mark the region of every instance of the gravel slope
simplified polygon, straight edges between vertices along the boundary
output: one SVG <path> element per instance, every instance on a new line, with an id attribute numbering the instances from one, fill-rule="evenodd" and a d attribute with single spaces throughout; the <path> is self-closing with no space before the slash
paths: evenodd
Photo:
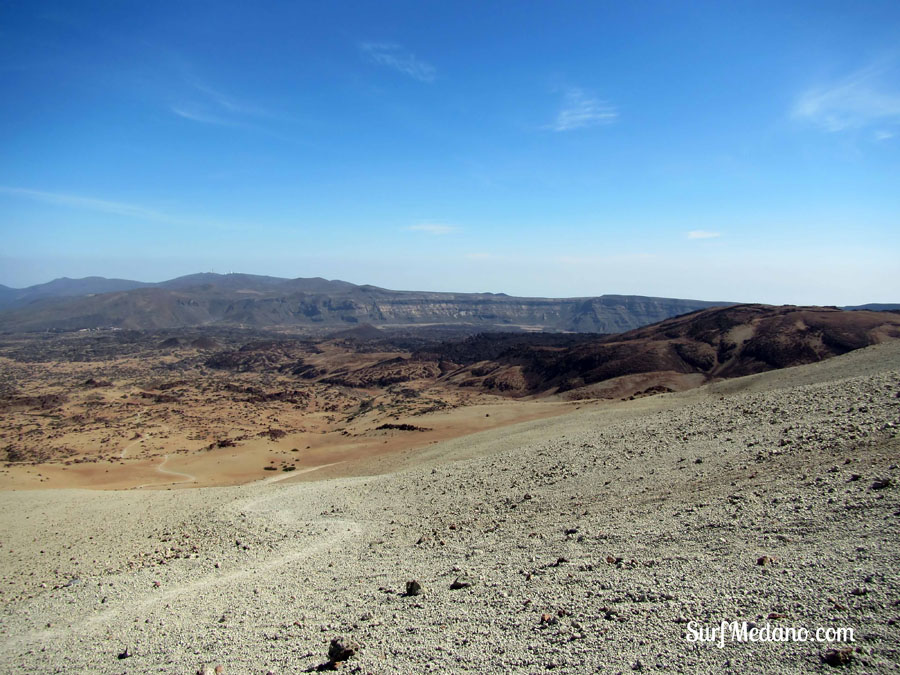
<path id="1" fill-rule="evenodd" d="M 361 648 L 341 669 L 363 673 L 652 671 L 761 673 L 834 671 L 821 657 L 842 644 L 725 642 L 724 648 L 686 641 L 688 620 L 712 626 L 723 620 L 810 628 L 847 627 L 855 630 L 850 663 L 839 668 L 854 672 L 900 672 L 900 344 L 895 341 L 817 364 L 615 405 L 588 406 L 571 415 L 478 434 L 397 458 L 387 475 L 310 482 L 282 482 L 230 488 L 116 492 L 42 491 L 0 493 L 0 671 L 14 673 L 188 673 L 222 664 L 225 673 L 294 673 L 325 663 L 330 639 L 345 635 Z M 404 595 L 409 580 L 421 583 L 421 595 Z M 470 586 L 451 590 L 456 579 Z"/>

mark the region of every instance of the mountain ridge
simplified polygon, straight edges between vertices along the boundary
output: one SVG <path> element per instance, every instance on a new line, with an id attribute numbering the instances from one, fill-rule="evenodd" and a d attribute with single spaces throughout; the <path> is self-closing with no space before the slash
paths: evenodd
<path id="1" fill-rule="evenodd" d="M 334 328 L 345 329 L 364 324 L 380 326 L 453 325 L 488 330 L 518 329 L 594 333 L 622 333 L 694 311 L 737 303 L 621 294 L 560 298 L 511 296 L 504 293 L 471 293 L 397 290 L 318 277 L 289 278 L 239 273 L 218 274 L 210 272 L 186 275 L 155 283 L 95 276 L 75 279 L 64 277 L 18 290 L 0 284 L 0 331 L 75 330 L 101 328 L 155 329 L 213 325 L 257 327 Z M 900 304 L 874 303 L 838 308 L 848 310 L 896 311 Z"/>
<path id="2" fill-rule="evenodd" d="M 212 325 L 262 327 L 351 327 L 365 322 L 374 326 L 435 324 L 468 325 L 483 329 L 496 327 L 545 330 L 607 333 L 622 332 L 695 310 L 734 303 L 629 295 L 608 295 L 567 298 L 514 297 L 505 294 L 399 291 L 318 277 L 289 279 L 257 275 L 200 273 L 153 284 L 91 277 L 80 280 L 62 279 L 21 290 L 0 312 L 0 329 L 10 331 L 74 330 L 106 327 L 148 329 Z M 98 287 L 125 286 L 100 294 Z"/>

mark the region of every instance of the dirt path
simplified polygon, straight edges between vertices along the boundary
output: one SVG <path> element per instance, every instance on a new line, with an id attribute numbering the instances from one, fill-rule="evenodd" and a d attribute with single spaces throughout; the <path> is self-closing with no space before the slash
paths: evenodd
<path id="1" fill-rule="evenodd" d="M 120 459 L 126 459 L 126 454 L 129 449 L 145 440 L 143 436 L 129 444 L 124 447 L 121 452 L 119 456 Z"/>
<path id="2" fill-rule="evenodd" d="M 314 472 L 326 468 L 344 463 L 343 461 L 336 462 L 315 466 L 284 473 L 271 477 L 265 478 L 259 481 L 258 484 L 271 484 L 287 480 L 295 476 Z"/>
<path id="3" fill-rule="evenodd" d="M 125 446 L 122 450 L 119 456 L 120 459 L 124 459 L 128 450 L 135 445 L 139 444 L 143 439 L 144 441 L 144 436 L 138 432 L 135 433 L 138 433 L 138 438 L 131 443 Z M 141 412 L 139 412 L 137 416 L 136 425 L 140 426 L 141 418 Z"/>
<path id="4" fill-rule="evenodd" d="M 27 649 L 36 649 L 49 642 L 72 640 L 100 642 L 115 626 L 138 624 L 158 612 L 165 614 L 182 610 L 197 612 L 199 607 L 209 606 L 218 607 L 224 597 L 240 595 L 249 586 L 269 578 L 280 568 L 327 552 L 335 547 L 360 536 L 363 532 L 363 524 L 351 519 L 321 518 L 301 523 L 322 532 L 311 544 L 308 539 L 293 542 L 282 552 L 275 556 L 264 555 L 227 572 L 218 570 L 201 575 L 183 574 L 159 588 L 156 582 L 107 604 L 80 605 L 87 611 L 80 615 L 67 618 L 63 627 L 48 622 L 47 627 L 4 639 L 0 645 L 0 661 L 6 662 L 13 653 Z M 306 514 L 302 502 L 299 507 L 285 506 L 280 493 L 267 491 L 263 496 L 240 500 L 229 507 L 237 513 L 251 513 L 262 522 L 290 521 L 295 523 Z M 77 593 L 83 595 L 91 592 L 86 583 L 79 580 L 71 586 Z"/>
<path id="5" fill-rule="evenodd" d="M 196 476 L 182 472 L 174 471 L 164 468 L 165 464 L 168 462 L 169 454 L 165 454 L 162 462 L 156 468 L 157 472 L 170 475 L 183 477 L 183 480 L 172 481 L 161 483 L 149 483 L 136 486 L 132 489 L 141 489 L 147 487 L 156 487 L 168 485 L 174 485 L 186 483 L 192 483 L 197 482 Z"/>

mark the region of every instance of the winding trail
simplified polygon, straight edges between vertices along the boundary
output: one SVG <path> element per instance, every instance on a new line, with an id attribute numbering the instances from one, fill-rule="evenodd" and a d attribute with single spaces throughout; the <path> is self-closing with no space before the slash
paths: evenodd
<path id="1" fill-rule="evenodd" d="M 270 484 L 275 483 L 289 479 L 297 475 L 309 473 L 325 468 L 337 465 L 345 462 L 347 460 L 341 460 L 341 461 L 310 467 L 289 472 L 284 472 L 280 475 L 266 478 L 256 482 L 259 484 Z"/>
<path id="2" fill-rule="evenodd" d="M 181 477 L 184 480 L 179 480 L 160 483 L 149 483 L 135 486 L 131 489 L 141 489 L 147 487 L 157 487 L 198 482 L 196 476 L 182 472 L 174 471 L 164 468 L 171 455 L 165 454 L 161 463 L 156 467 L 156 471 L 162 474 Z M 129 449 L 145 440 L 149 440 L 152 436 L 148 434 L 147 436 L 142 436 L 123 448 L 120 455 L 120 459 L 124 459 Z M 161 423 L 160 427 L 167 432 L 171 432 L 171 428 L 167 425 Z M 140 423 L 140 414 L 139 412 L 137 423 Z"/>
<path id="3" fill-rule="evenodd" d="M 12 636 L 5 635 L 0 647 L 0 652 L 6 658 L 25 648 L 36 647 L 49 641 L 71 639 L 75 636 L 94 636 L 98 639 L 115 622 L 131 623 L 146 617 L 150 610 L 161 607 L 169 608 L 171 604 L 185 602 L 189 610 L 195 611 L 204 604 L 200 597 L 205 594 L 222 595 L 225 586 L 247 587 L 248 582 L 270 578 L 273 571 L 291 563 L 323 553 L 347 540 L 357 538 L 363 534 L 363 525 L 353 519 L 319 518 L 305 522 L 309 525 L 328 525 L 311 546 L 306 542 L 294 546 L 279 555 L 251 561 L 230 572 L 208 572 L 199 578 L 194 578 L 191 570 L 182 571 L 182 582 L 160 591 L 147 590 L 137 598 L 123 598 L 114 604 L 70 618 L 71 623 L 63 627 L 48 627 Z M 271 493 L 258 497 L 242 500 L 233 506 L 239 510 L 252 511 L 257 515 L 277 519 L 290 518 L 296 514 L 296 509 L 284 508 L 279 494 Z M 261 505 L 275 502 L 275 508 L 260 508 Z M 167 472 L 177 475 L 188 475 L 175 472 Z"/>
<path id="4" fill-rule="evenodd" d="M 198 579 L 175 585 L 171 588 L 137 602 L 129 601 L 87 617 L 81 623 L 80 628 L 89 630 L 97 625 L 107 625 L 124 612 L 130 617 L 139 617 L 144 615 L 149 608 L 160 605 L 167 605 L 172 601 L 185 595 L 195 596 L 212 587 L 213 594 L 221 595 L 223 585 L 234 584 L 245 586 L 248 579 L 264 577 L 273 570 L 300 559 L 306 558 L 327 550 L 346 539 L 360 536 L 363 530 L 360 524 L 353 520 L 333 519 L 322 519 L 311 523 L 329 523 L 328 535 L 312 545 L 287 552 L 278 556 L 261 561 L 256 561 L 225 574 L 218 573 L 208 574 Z M 335 525 L 344 526 L 339 529 Z"/>
<path id="5" fill-rule="evenodd" d="M 121 452 L 119 456 L 120 459 L 125 459 L 127 451 L 133 446 L 138 444 L 142 441 L 146 439 L 142 436 L 130 444 L 129 444 L 124 447 Z"/>
<path id="6" fill-rule="evenodd" d="M 174 485 L 191 482 L 198 482 L 195 475 L 165 469 L 164 467 L 168 460 L 170 455 L 165 454 L 163 460 L 156 468 L 157 472 L 174 476 L 180 476 L 184 478 L 183 480 L 179 480 L 161 483 L 150 483 L 136 486 L 132 489 L 141 489 L 147 487 Z"/>
<path id="7" fill-rule="evenodd" d="M 131 443 L 125 446 L 122 450 L 119 456 L 120 459 L 124 459 L 128 450 L 135 445 L 140 443 L 144 438 L 140 432 L 135 432 L 138 433 L 139 437 Z M 141 417 L 142 412 L 138 412 L 136 423 L 138 425 L 140 425 Z"/>

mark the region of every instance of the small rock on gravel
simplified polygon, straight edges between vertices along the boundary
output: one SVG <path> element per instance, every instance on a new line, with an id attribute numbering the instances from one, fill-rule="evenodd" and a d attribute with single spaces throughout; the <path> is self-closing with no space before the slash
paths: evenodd
<path id="1" fill-rule="evenodd" d="M 463 576 L 459 576 L 451 583 L 450 588 L 452 590 L 457 590 L 471 587 L 473 584 L 471 580 L 467 577 Z"/>
<path id="2" fill-rule="evenodd" d="M 331 640 L 328 652 L 328 656 L 331 663 L 336 663 L 348 660 L 359 651 L 359 646 L 356 642 L 344 637 L 338 637 Z"/>
<path id="3" fill-rule="evenodd" d="M 825 652 L 822 657 L 822 660 L 827 664 L 835 667 L 849 665 L 852 660 L 852 648 L 843 648 L 839 649 L 830 649 Z"/>

